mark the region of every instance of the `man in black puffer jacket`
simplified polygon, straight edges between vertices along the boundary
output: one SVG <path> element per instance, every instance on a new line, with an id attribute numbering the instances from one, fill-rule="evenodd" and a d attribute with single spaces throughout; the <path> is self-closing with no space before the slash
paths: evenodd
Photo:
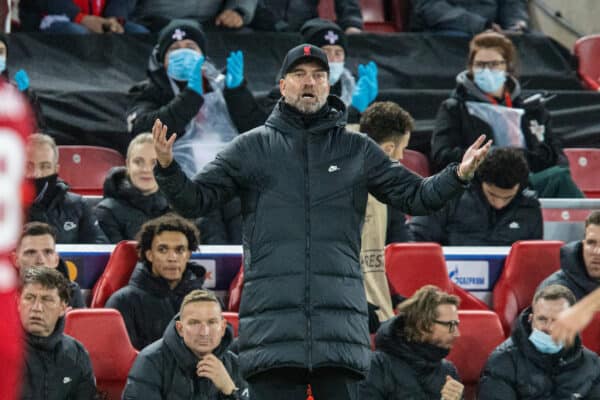
<path id="1" fill-rule="evenodd" d="M 543 240 L 543 222 L 540 202 L 533 191 L 526 189 L 529 171 L 525 158 L 517 148 L 498 148 L 493 150 L 479 168 L 471 185 L 460 197 L 451 201 L 442 209 L 428 216 L 418 216 L 411 219 L 409 226 L 415 240 L 422 242 L 436 242 L 446 246 L 509 246 L 519 240 Z"/>
<path id="2" fill-rule="evenodd" d="M 63 333 L 64 317 L 69 299 L 68 282 L 59 272 L 54 269 L 43 267 L 32 267 L 21 271 L 21 287 L 18 306 L 21 322 L 25 333 L 26 353 L 20 400 L 93 400 L 96 395 L 95 380 L 90 359 L 88 353 L 81 343 Z"/>
<path id="3" fill-rule="evenodd" d="M 478 400 L 556 400 L 579 399 L 595 400 L 600 399 L 600 360 L 596 354 L 583 347 L 578 337 L 572 347 L 565 348 L 551 339 L 552 326 L 560 312 L 568 308 L 576 302 L 570 290 L 560 285 L 550 285 L 535 294 L 532 305 L 521 313 L 510 338 L 497 347 L 488 359 L 480 380 Z"/>
<path id="4" fill-rule="evenodd" d="M 445 360 L 454 342 L 460 335 L 458 328 L 458 311 L 459 299 L 455 296 L 444 293 L 434 286 L 428 285 L 420 289 L 411 297 L 399 305 L 399 315 L 383 323 L 376 335 L 376 351 L 372 356 L 368 378 L 361 383 L 360 399 L 371 400 L 429 400 L 433 399 L 462 400 L 463 386 L 459 381 L 458 373 L 454 365 L 449 361 Z"/>
<path id="5" fill-rule="evenodd" d="M 184 297 L 192 290 L 201 288 L 205 278 L 205 268 L 190 261 L 191 253 L 198 248 L 198 232 L 194 225 L 179 216 L 168 214 L 149 221 L 143 225 L 137 237 L 139 261 L 134 270 L 128 285 L 113 293 L 106 303 L 106 307 L 118 309 L 123 316 L 129 336 L 134 347 L 140 349 L 160 338 L 169 322 L 176 314 Z"/>
<path id="6" fill-rule="evenodd" d="M 237 356 L 227 349 L 233 340 L 232 328 L 227 326 L 227 321 L 223 318 L 220 303 L 213 293 L 202 290 L 193 290 L 184 299 L 179 313 L 168 326 L 162 338 L 144 349 L 139 355 L 130 372 L 123 396 L 123 400 L 249 400 L 247 385 L 241 376 Z"/>
<path id="7" fill-rule="evenodd" d="M 585 235 L 583 241 L 572 242 L 565 245 L 560 249 L 560 270 L 552 274 L 541 283 L 537 290 L 552 284 L 557 284 L 562 285 L 570 289 L 573 293 L 578 301 L 588 294 L 592 292 L 600 286 L 600 252 L 598 251 L 600 240 L 600 211 L 594 211 L 586 218 L 585 225 Z"/>
<path id="8" fill-rule="evenodd" d="M 53 226 L 57 232 L 56 242 L 60 244 L 99 244 L 108 242 L 97 221 L 89 205 L 86 204 L 82 196 L 69 192 L 67 184 L 58 178 L 59 162 L 58 148 L 53 138 L 46 134 L 32 134 L 28 139 L 27 152 L 27 167 L 26 176 L 33 181 L 36 192 L 34 201 L 28 211 L 28 221 L 44 222 Z"/>
<path id="9" fill-rule="evenodd" d="M 389 158 L 377 144 L 364 135 L 345 131 L 344 104 L 329 93 L 327 56 L 320 48 L 305 43 L 290 50 L 283 62 L 280 87 L 284 97 L 277 105 L 265 125 L 237 137 L 193 181 L 187 178 L 172 155 L 173 135 L 167 140 L 167 127 L 157 120 L 153 129 L 158 162 L 154 176 L 175 210 L 187 217 L 201 216 L 239 194 L 242 203 L 244 256 L 244 284 L 240 310 L 240 366 L 253 391 L 261 399 L 306 399 L 306 383 L 311 382 L 314 396 L 329 399 L 351 399 L 357 396 L 356 380 L 365 376 L 368 370 L 370 349 L 367 321 L 367 306 L 359 261 L 361 227 L 369 191 L 379 200 L 414 215 L 440 208 L 448 200 L 462 192 L 465 183 L 487 153 L 490 143 L 483 146 L 483 136 L 471 147 L 460 166 L 454 164 L 437 175 L 423 180 Z"/>

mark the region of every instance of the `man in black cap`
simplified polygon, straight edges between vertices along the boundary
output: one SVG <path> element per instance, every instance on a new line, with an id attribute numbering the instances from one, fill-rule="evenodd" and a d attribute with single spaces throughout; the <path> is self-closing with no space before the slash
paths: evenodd
<path id="1" fill-rule="evenodd" d="M 185 176 L 173 155 L 176 133 L 167 138 L 168 128 L 157 119 L 153 129 L 158 164 L 154 171 L 160 188 L 177 211 L 186 217 L 202 215 L 238 194 L 243 209 L 244 283 L 240 311 L 239 357 L 241 371 L 249 383 L 251 397 L 262 400 L 268 399 L 305 400 L 308 382 L 316 399 L 358 399 L 357 381 L 364 378 L 368 370 L 370 350 L 366 301 L 359 260 L 361 227 L 368 193 L 413 215 L 425 213 L 442 207 L 445 202 L 462 192 L 466 183 L 488 151 L 491 143 L 483 144 L 483 135 L 471 146 L 460 165 L 454 164 L 433 177 L 423 180 L 389 158 L 377 144 L 366 136 L 345 130 L 345 105 L 335 96 L 329 96 L 329 65 L 325 52 L 315 45 L 303 44 L 287 52 L 281 69 L 280 90 L 283 95 L 264 125 L 237 137 L 192 181 Z"/>
<path id="2" fill-rule="evenodd" d="M 175 148 L 175 156 L 185 172 L 191 177 L 205 164 L 212 160 L 219 150 L 241 132 L 256 126 L 247 122 L 240 114 L 245 106 L 233 92 L 245 90 L 243 75 L 238 71 L 243 70 L 243 60 L 241 52 L 233 52 L 227 60 L 227 72 L 225 77 L 206 57 L 206 39 L 201 27 L 196 21 L 186 20 L 174 20 L 160 31 L 158 42 L 150 58 L 148 70 L 148 79 L 133 87 L 131 91 L 135 96 L 133 107 L 127 113 L 128 130 L 134 135 L 150 131 L 155 119 L 160 119 L 177 131 L 179 135 Z"/>

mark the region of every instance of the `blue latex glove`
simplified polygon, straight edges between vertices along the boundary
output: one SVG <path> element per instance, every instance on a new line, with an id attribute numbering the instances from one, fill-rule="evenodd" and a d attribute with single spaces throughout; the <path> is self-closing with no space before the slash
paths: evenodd
<path id="1" fill-rule="evenodd" d="M 30 83 L 28 75 L 25 70 L 21 69 L 15 74 L 14 78 L 16 82 L 19 91 L 23 92 L 24 91 L 28 89 L 30 85 Z"/>
<path id="2" fill-rule="evenodd" d="M 205 57 L 202 55 L 197 61 L 193 68 L 187 84 L 187 87 L 194 91 L 199 95 L 203 95 L 203 88 L 202 67 L 205 60 Z"/>
<path id="3" fill-rule="evenodd" d="M 361 113 L 369 106 L 370 102 L 370 85 L 366 76 L 362 76 L 358 81 L 355 87 L 352 97 L 351 105 L 355 108 Z"/>
<path id="4" fill-rule="evenodd" d="M 227 59 L 226 76 L 226 87 L 230 89 L 234 89 L 240 86 L 244 79 L 244 63 L 243 54 L 240 50 L 231 53 Z"/>
<path id="5" fill-rule="evenodd" d="M 375 62 L 371 61 L 367 65 L 365 69 L 366 75 L 368 79 L 370 99 L 369 103 L 374 101 L 378 94 L 378 68 Z"/>

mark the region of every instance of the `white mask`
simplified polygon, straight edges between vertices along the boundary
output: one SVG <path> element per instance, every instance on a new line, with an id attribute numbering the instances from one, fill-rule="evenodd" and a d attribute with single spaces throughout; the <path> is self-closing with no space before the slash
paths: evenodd
<path id="1" fill-rule="evenodd" d="M 334 85 L 337 83 L 341 76 L 344 70 L 344 62 L 329 62 L 329 81 L 330 85 Z"/>

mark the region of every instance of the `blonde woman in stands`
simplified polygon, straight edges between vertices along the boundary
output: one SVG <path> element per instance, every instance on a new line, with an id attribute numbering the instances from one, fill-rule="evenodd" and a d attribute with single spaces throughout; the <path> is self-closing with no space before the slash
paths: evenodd
<path id="1" fill-rule="evenodd" d="M 103 186 L 104 197 L 95 210 L 99 224 L 111 243 L 133 239 L 141 227 L 146 221 L 163 215 L 170 211 L 166 198 L 158 191 L 158 186 L 154 176 L 153 169 L 156 163 L 156 154 L 151 133 L 145 133 L 135 137 L 130 143 L 126 155 L 126 166 L 113 167 L 109 172 Z"/>

